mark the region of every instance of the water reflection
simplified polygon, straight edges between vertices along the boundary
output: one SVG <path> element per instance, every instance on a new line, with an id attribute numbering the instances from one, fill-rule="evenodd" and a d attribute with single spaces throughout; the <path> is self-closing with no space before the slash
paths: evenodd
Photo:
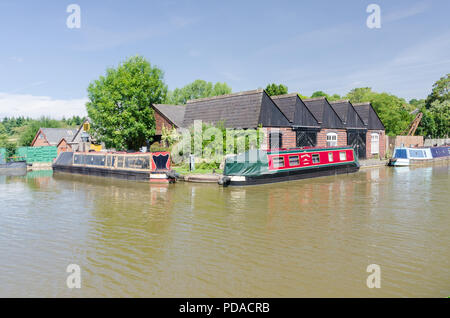
<path id="1" fill-rule="evenodd" d="M 450 293 L 449 250 L 448 246 L 450 219 L 448 212 L 449 169 L 446 165 L 426 168 L 391 169 L 386 167 L 363 170 L 355 174 L 335 176 L 260 186 L 223 188 L 210 184 L 179 183 L 174 185 L 151 185 L 147 183 L 66 174 L 46 175 L 30 175 L 25 178 L 0 177 L 0 198 L 1 202 L 0 235 L 0 296 L 177 296 L 181 297 L 210 296 L 264 297 L 331 296 L 445 296 Z M 83 271 L 83 289 L 69 291 L 65 285 L 65 267 L 71 263 L 79 264 Z M 365 286 L 366 266 L 372 263 L 381 264 L 383 272 L 382 290 L 370 290 Z"/>

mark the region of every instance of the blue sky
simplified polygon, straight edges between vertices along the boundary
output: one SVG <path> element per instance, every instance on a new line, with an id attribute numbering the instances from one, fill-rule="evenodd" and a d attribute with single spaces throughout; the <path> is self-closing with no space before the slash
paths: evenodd
<path id="1" fill-rule="evenodd" d="M 44 114 L 56 117 L 85 114 L 86 90 L 89 83 L 104 73 L 107 67 L 115 66 L 129 56 L 140 54 L 162 69 L 169 89 L 180 87 L 197 79 L 227 82 L 235 92 L 263 87 L 272 82 L 286 84 L 290 91 L 308 95 L 317 90 L 345 95 L 353 87 L 372 87 L 375 91 L 392 93 L 406 99 L 426 97 L 435 81 L 450 71 L 450 2 L 445 0 L 391 1 L 213 1 L 98 1 L 71 0 L 43 1 L 0 0 L 0 116 L 22 115 L 36 117 Z M 370 29 L 366 26 L 367 6 L 373 2 L 381 7 L 381 29 Z M 66 27 L 67 7 L 72 2 L 81 7 L 81 29 L 70 29 Z"/>

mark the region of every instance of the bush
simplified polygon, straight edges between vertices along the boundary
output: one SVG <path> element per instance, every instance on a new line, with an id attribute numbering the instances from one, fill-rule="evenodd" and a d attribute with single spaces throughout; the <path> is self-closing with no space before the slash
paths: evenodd
<path id="1" fill-rule="evenodd" d="M 149 150 L 152 152 L 157 152 L 170 151 L 169 148 L 161 146 L 158 142 L 156 142 L 151 145 Z"/>

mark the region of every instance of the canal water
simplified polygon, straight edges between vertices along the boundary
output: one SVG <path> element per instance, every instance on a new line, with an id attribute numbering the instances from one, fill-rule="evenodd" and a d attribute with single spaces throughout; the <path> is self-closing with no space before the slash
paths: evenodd
<path id="1" fill-rule="evenodd" d="M 377 168 L 362 170 L 355 174 L 327 177 L 261 186 L 222 188 L 214 184 L 181 183 L 157 186 L 146 183 L 46 172 L 33 172 L 24 177 L 0 177 L 0 297 L 127 297 L 446 297 L 450 296 L 450 233 L 449 166 L 436 165 L 431 167 Z M 378 264 L 381 270 L 381 289 L 368 289 L 366 282 L 368 264 Z M 68 264 L 78 264 L 81 270 L 81 289 L 69 289 L 66 284 Z"/>

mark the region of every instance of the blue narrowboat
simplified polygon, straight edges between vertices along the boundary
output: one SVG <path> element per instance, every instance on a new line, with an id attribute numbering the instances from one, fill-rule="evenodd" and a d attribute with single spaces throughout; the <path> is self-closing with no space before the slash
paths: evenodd
<path id="1" fill-rule="evenodd" d="M 389 166 L 405 166 L 422 163 L 440 160 L 445 160 L 450 158 L 450 146 L 443 146 L 441 147 L 415 148 L 399 147 L 395 147 L 393 157 L 389 161 Z"/>

